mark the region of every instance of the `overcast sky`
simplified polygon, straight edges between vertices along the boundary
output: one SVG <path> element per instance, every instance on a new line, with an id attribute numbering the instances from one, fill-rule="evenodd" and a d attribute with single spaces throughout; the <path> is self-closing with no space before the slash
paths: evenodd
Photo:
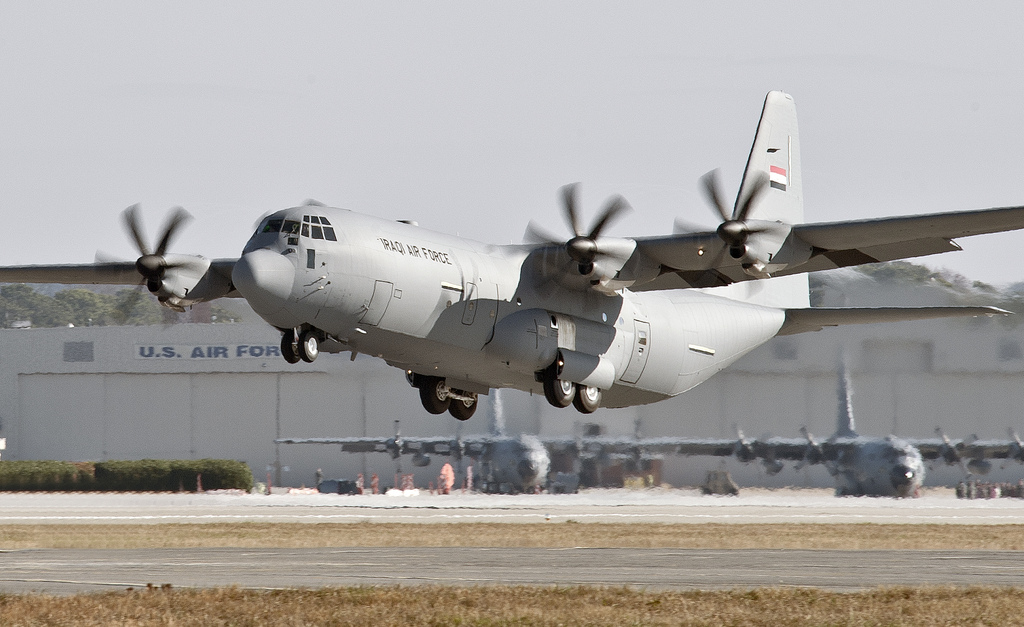
<path id="1" fill-rule="evenodd" d="M 825 221 L 1024 204 L 1024 42 L 1024 2 L 697 3 L 595 2 L 342 3 L 338 2 L 0 2 L 0 207 L 5 223 L 0 242 L 0 264 L 91 262 L 97 250 L 128 259 L 136 257 L 120 227 L 118 213 L 139 201 L 152 234 L 171 205 L 183 205 L 196 217 L 172 249 L 215 257 L 236 257 L 260 215 L 310 199 L 492 242 L 519 241 L 531 217 L 562 233 L 555 192 L 563 184 L 580 180 L 588 218 L 611 193 L 622 193 L 636 210 L 612 229 L 619 236 L 670 233 L 674 216 L 713 226 L 715 219 L 698 191 L 698 177 L 719 166 L 731 191 L 737 187 L 766 91 L 781 88 L 796 97 L 800 123 L 807 221 Z M 965 250 L 923 261 L 998 285 L 1024 280 L 1024 232 L 959 240 Z"/>

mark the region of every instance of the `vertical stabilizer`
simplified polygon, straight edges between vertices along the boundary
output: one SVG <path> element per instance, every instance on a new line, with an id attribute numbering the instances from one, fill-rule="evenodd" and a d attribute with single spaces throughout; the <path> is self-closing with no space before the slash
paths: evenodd
<path id="1" fill-rule="evenodd" d="M 852 387 L 845 359 L 841 355 L 838 375 L 837 398 L 838 402 L 837 427 L 833 438 L 842 437 L 856 437 L 854 417 L 852 407 Z"/>
<path id="2" fill-rule="evenodd" d="M 798 224 L 804 221 L 799 139 L 795 102 L 791 96 L 780 91 L 768 92 L 737 198 L 737 205 L 741 198 L 745 198 L 760 177 L 768 175 L 769 186 L 748 217 L 752 219 L 783 222 L 789 224 Z"/>
<path id="3" fill-rule="evenodd" d="M 746 217 L 751 220 L 776 221 L 791 225 L 803 223 L 804 217 L 799 139 L 795 102 L 791 96 L 781 91 L 771 91 L 767 95 L 736 200 L 737 207 L 763 178 L 767 176 L 768 184 Z M 807 275 L 802 273 L 782 277 L 738 283 L 726 288 L 728 296 L 756 304 L 784 308 L 809 308 L 809 292 Z"/>

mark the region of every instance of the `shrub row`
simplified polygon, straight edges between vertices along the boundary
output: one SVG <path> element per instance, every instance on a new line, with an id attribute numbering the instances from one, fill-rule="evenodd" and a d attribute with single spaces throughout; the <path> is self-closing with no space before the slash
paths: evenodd
<path id="1" fill-rule="evenodd" d="M 206 459 L 194 460 L 144 460 L 93 462 L 36 461 L 0 461 L 0 491 L 181 491 L 196 492 L 200 477 L 202 489 L 234 489 L 251 490 L 253 483 L 251 471 L 245 463 L 233 460 Z"/>

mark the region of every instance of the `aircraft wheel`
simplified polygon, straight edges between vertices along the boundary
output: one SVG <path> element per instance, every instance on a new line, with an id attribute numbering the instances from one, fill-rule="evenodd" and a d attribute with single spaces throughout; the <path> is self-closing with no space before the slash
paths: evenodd
<path id="1" fill-rule="evenodd" d="M 602 396 L 602 392 L 599 388 L 592 386 L 577 386 L 577 392 L 572 402 L 576 409 L 583 414 L 592 414 L 600 405 Z"/>
<path id="2" fill-rule="evenodd" d="M 449 410 L 451 404 L 451 400 L 448 396 L 445 380 L 440 378 L 427 376 L 422 378 L 419 388 L 420 396 L 423 406 L 429 413 L 437 415 L 441 414 Z"/>
<path id="3" fill-rule="evenodd" d="M 467 420 L 474 415 L 478 404 L 476 398 L 471 401 L 464 401 L 456 399 L 451 399 L 448 411 L 453 417 L 461 421 Z"/>
<path id="4" fill-rule="evenodd" d="M 543 384 L 545 396 L 549 403 L 556 407 L 563 408 L 568 406 L 573 403 L 573 400 L 576 395 L 576 385 L 571 382 L 558 379 L 554 367 L 548 369 L 545 373 Z"/>
<path id="5" fill-rule="evenodd" d="M 302 332 L 298 346 L 299 357 L 304 361 L 311 363 L 315 361 L 319 353 L 319 341 L 315 332 L 311 330 Z"/>
<path id="6" fill-rule="evenodd" d="M 281 342 L 281 351 L 283 356 L 287 363 L 294 364 L 300 361 L 300 358 L 297 349 L 294 331 L 290 329 L 284 332 Z"/>

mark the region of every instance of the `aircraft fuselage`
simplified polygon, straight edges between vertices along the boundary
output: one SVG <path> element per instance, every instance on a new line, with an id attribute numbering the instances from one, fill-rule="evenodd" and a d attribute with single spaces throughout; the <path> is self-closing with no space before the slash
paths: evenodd
<path id="1" fill-rule="evenodd" d="M 602 405 L 615 407 L 655 402 L 692 388 L 775 335 L 785 319 L 782 310 L 740 302 L 693 290 L 635 293 L 623 288 L 607 294 L 587 288 L 569 289 L 554 280 L 536 280 L 537 253 L 524 245 L 491 245 L 348 211 L 312 205 L 277 212 L 265 219 L 246 246 L 233 274 L 235 286 L 262 318 L 279 329 L 315 329 L 322 333 L 321 349 L 330 353 L 348 350 L 380 357 L 394 366 L 418 375 L 444 378 L 452 388 L 485 395 L 490 388 L 509 387 L 542 394 L 543 387 L 536 375 L 561 355 L 566 361 L 567 379 L 604 390 Z M 328 227 L 312 221 L 329 223 L 335 240 L 322 237 Z"/>

